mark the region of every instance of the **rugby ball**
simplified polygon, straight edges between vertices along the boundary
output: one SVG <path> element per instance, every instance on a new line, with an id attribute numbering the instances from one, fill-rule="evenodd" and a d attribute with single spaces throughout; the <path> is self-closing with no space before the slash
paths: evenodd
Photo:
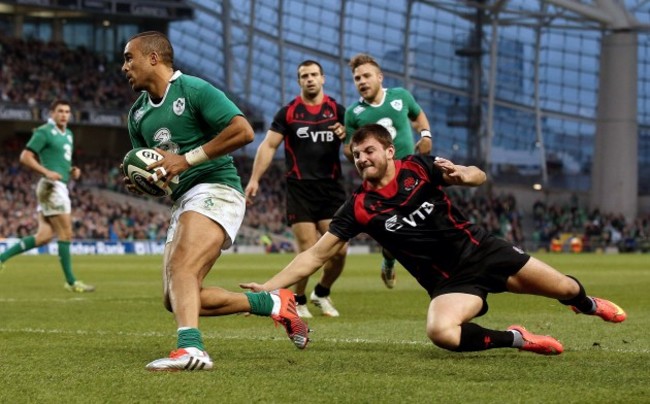
<path id="1" fill-rule="evenodd" d="M 179 180 L 178 176 L 173 177 L 167 187 L 163 187 L 164 181 L 159 179 L 151 182 L 149 180 L 159 169 L 146 170 L 147 166 L 161 160 L 163 156 L 155 150 L 151 148 L 140 147 L 131 150 L 124 156 L 122 169 L 124 174 L 138 190 L 145 194 L 156 197 L 162 197 L 170 195 L 179 186 Z"/>

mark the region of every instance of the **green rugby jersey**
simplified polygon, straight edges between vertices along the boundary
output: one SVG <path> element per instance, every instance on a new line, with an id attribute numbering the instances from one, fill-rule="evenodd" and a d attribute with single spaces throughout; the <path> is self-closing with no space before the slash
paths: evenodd
<path id="1" fill-rule="evenodd" d="M 176 71 L 172 77 L 162 101 L 155 106 L 146 91 L 139 97 L 130 110 L 128 120 L 128 128 L 133 148 L 140 147 L 157 147 L 176 154 L 183 154 L 210 141 L 226 127 L 235 116 L 243 114 L 235 104 L 227 98 L 224 93 L 202 79 Z M 227 185 L 243 193 L 241 182 L 231 156 L 225 155 L 191 167 L 180 175 L 179 184 L 171 196 L 173 200 L 177 199 L 192 187 L 200 183 L 219 183 Z"/>
<path id="2" fill-rule="evenodd" d="M 361 126 L 376 123 L 386 127 L 392 136 L 396 151 L 395 158 L 399 159 L 414 153 L 415 145 L 411 122 L 420 114 L 421 109 L 410 92 L 400 87 L 384 89 L 385 98 L 380 105 L 370 105 L 362 98 L 347 108 L 345 116 L 346 137 L 345 144 L 349 144 L 353 133 Z"/>
<path id="3" fill-rule="evenodd" d="M 69 181 L 72 164 L 73 146 L 74 139 L 72 131 L 67 128 L 62 133 L 51 118 L 48 122 L 35 129 L 31 137 L 26 146 L 27 149 L 37 154 L 41 165 L 50 170 L 59 173 L 62 177 L 61 181 L 65 183 Z"/>

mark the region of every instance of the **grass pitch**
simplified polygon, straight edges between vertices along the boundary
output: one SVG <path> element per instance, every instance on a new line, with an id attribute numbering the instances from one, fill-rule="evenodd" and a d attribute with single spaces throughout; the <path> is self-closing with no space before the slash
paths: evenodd
<path id="1" fill-rule="evenodd" d="M 56 256 L 19 256 L 10 261 L 0 279 L 0 403 L 182 403 L 186 402 L 281 403 L 369 403 L 492 402 L 631 403 L 650 402 L 650 342 L 647 334 L 650 324 L 650 255 L 535 255 L 562 271 L 579 277 L 590 294 L 613 300 L 628 312 L 628 321 L 613 325 L 594 317 L 573 315 L 565 306 L 545 298 L 507 294 L 491 295 L 489 313 L 476 321 L 486 327 L 502 329 L 517 322 L 534 332 L 550 334 L 563 341 L 565 352 L 560 356 L 546 357 L 510 349 L 461 354 L 444 351 L 430 344 L 424 332 L 428 297 L 422 288 L 400 267 L 396 289 L 387 290 L 379 278 L 380 256 L 349 256 L 345 271 L 331 294 L 342 317 L 334 319 L 319 317 L 317 308 L 312 308 L 312 342 L 304 352 L 295 349 L 281 328 L 275 328 L 269 318 L 236 315 L 201 319 L 206 347 L 216 364 L 212 372 L 149 373 L 144 369 L 145 363 L 168 354 L 175 346 L 175 323 L 161 305 L 160 256 L 74 256 L 77 277 L 98 287 L 94 294 L 72 294 L 63 289 L 63 279 Z M 224 255 L 206 281 L 236 291 L 241 281 L 264 281 L 288 262 L 292 255 Z"/>

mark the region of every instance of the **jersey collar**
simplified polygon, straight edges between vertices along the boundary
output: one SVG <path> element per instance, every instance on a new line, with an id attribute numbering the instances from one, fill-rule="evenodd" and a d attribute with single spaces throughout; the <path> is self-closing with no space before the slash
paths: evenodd
<path id="1" fill-rule="evenodd" d="M 163 104 L 165 100 L 171 86 L 171 84 L 183 74 L 180 70 L 176 70 L 173 74 L 169 80 L 169 84 L 167 86 L 164 94 L 159 104 L 154 104 L 149 95 L 148 96 L 149 104 L 153 107 L 158 107 Z"/>
<path id="2" fill-rule="evenodd" d="M 178 78 L 183 74 L 180 70 L 176 70 L 173 74 L 169 81 L 170 83 L 174 81 Z"/>
<path id="3" fill-rule="evenodd" d="M 57 132 L 62 135 L 65 135 L 65 130 L 63 131 L 62 132 L 56 124 L 56 123 L 52 118 L 48 118 L 47 123 L 52 125 Z"/>

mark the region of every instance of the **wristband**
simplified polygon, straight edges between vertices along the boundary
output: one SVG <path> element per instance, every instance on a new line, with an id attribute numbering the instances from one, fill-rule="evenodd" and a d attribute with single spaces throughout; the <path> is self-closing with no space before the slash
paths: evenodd
<path id="1" fill-rule="evenodd" d="M 200 147 L 195 148 L 184 154 L 186 160 L 190 166 L 194 166 L 202 163 L 209 160 L 208 156 L 203 149 L 201 145 Z"/>
<path id="2" fill-rule="evenodd" d="M 420 131 L 420 133 L 421 137 L 432 138 L 432 134 L 431 134 L 430 130 L 426 129 L 424 129 Z"/>

